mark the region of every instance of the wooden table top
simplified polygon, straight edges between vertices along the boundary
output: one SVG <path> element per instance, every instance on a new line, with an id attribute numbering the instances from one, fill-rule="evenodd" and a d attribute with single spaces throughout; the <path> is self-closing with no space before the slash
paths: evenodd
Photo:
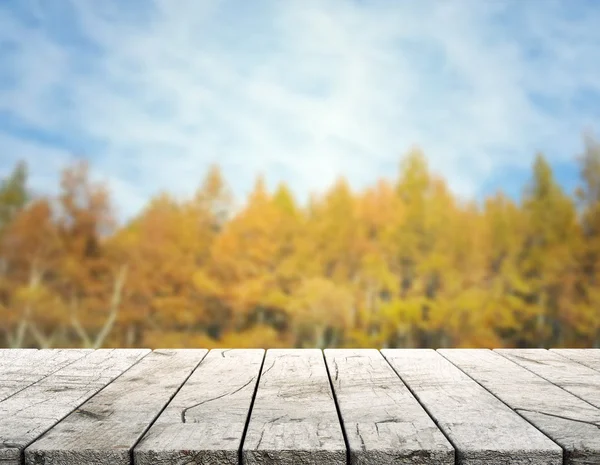
<path id="1" fill-rule="evenodd" d="M 158 464 L 438 464 L 600 464 L 600 349 L 381 349 L 213 349 L 42 349 L 0 349 L 0 465 Z"/>

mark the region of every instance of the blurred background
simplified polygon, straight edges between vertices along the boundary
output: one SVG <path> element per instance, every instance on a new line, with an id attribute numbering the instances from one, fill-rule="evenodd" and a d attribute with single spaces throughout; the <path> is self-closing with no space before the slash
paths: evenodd
<path id="1" fill-rule="evenodd" d="M 585 0 L 505 1 L 266 1 L 67 1 L 6 0 L 0 3 L 0 347 L 600 347 L 600 138 L 600 3 Z"/>

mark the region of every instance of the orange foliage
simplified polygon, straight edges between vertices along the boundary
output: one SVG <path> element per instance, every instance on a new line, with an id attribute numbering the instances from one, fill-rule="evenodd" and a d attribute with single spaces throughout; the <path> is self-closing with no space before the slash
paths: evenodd
<path id="1" fill-rule="evenodd" d="M 307 205 L 300 205 L 284 183 L 270 193 L 260 176 L 245 205 L 234 213 L 233 197 L 218 167 L 212 166 L 191 199 L 177 199 L 165 193 L 155 197 L 139 215 L 124 226 L 117 226 L 107 186 L 91 180 L 89 167 L 82 162 L 63 170 L 60 195 L 27 200 L 22 166 L 0 186 L 0 343 L 7 346 L 244 347 L 349 347 L 600 346 L 600 221 L 600 148 L 590 141 L 582 160 L 582 185 L 575 200 L 561 189 L 543 156 L 538 156 L 521 201 L 512 201 L 500 193 L 479 204 L 457 200 L 441 178 L 431 173 L 424 154 L 415 147 L 403 160 L 397 180 L 380 180 L 362 192 L 354 192 L 342 177 L 322 196 L 312 196 Z"/>

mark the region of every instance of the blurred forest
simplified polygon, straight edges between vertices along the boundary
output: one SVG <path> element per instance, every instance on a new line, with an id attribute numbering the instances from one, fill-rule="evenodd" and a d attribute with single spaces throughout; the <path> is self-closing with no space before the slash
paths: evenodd
<path id="1" fill-rule="evenodd" d="M 285 184 L 270 193 L 260 176 L 243 207 L 234 208 L 234 200 L 218 167 L 210 168 L 193 197 L 182 200 L 164 193 L 151 200 L 143 211 L 125 225 L 118 225 L 107 186 L 92 181 L 85 161 L 64 169 L 58 197 L 32 196 L 23 162 L 0 184 L 0 346 L 9 347 L 520 347 L 600 347 L 600 143 L 586 135 L 584 153 L 577 158 L 580 169 L 579 189 L 572 193 L 565 192 L 556 181 L 549 164 L 541 153 L 536 157 L 529 180 L 518 202 L 500 193 L 477 202 L 459 201 L 449 190 L 444 180 L 430 172 L 424 153 L 414 148 L 402 159 L 396 179 L 383 179 L 364 191 L 354 192 L 342 177 L 324 194 L 299 205 Z"/>

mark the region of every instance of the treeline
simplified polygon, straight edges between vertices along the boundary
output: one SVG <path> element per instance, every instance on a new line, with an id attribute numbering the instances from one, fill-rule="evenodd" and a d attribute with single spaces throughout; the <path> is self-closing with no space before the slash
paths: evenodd
<path id="1" fill-rule="evenodd" d="M 449 190 L 444 180 L 430 172 L 424 155 L 416 148 L 404 157 L 396 180 L 383 179 L 362 192 L 354 192 L 342 178 L 323 195 L 299 206 L 285 184 L 270 193 L 260 177 L 243 208 L 234 210 L 234 201 L 218 167 L 210 169 L 193 197 L 181 201 L 165 193 L 152 200 L 138 216 L 123 226 L 117 225 L 107 186 L 91 181 L 86 163 L 78 163 L 63 170 L 58 197 L 32 197 L 27 182 L 27 167 L 21 162 L 0 186 L 0 345 L 7 347 L 432 347 L 450 346 L 459 347 L 600 347 L 600 144 L 587 136 L 584 153 L 577 159 L 581 173 L 578 191 L 567 194 L 555 180 L 551 167 L 542 154 L 535 158 L 531 178 L 517 203 L 500 192 L 480 202 L 460 202 Z"/>

